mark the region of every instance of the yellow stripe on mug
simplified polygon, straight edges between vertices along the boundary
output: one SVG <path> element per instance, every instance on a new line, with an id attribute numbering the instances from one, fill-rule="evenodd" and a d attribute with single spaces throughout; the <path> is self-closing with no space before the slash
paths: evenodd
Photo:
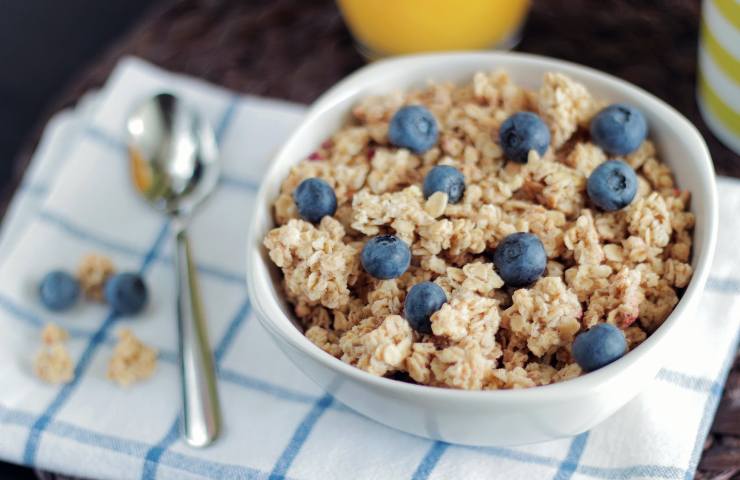
<path id="1" fill-rule="evenodd" d="M 713 60 L 724 72 L 728 76 L 740 86 L 740 59 L 735 58 L 731 53 L 727 51 L 724 47 L 716 38 L 704 21 L 702 21 L 701 34 L 702 46 L 706 51 L 711 56 Z"/>
<path id="2" fill-rule="evenodd" d="M 713 0 L 715 6 L 725 19 L 731 23 L 740 31 L 740 3 L 736 0 Z"/>
<path id="3" fill-rule="evenodd" d="M 717 137 L 731 149 L 740 155 L 740 0 L 704 0 L 698 61 L 697 97 L 701 112 L 708 126 Z"/>
<path id="4" fill-rule="evenodd" d="M 710 113 L 718 119 L 733 135 L 737 135 L 740 140 L 740 114 L 727 105 L 707 81 L 700 73 L 699 82 L 699 91 L 705 106 L 709 109 Z"/>

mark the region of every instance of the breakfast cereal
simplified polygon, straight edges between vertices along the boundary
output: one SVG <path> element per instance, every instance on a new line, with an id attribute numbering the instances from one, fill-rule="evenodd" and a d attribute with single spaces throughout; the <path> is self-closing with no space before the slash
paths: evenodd
<path id="1" fill-rule="evenodd" d="M 308 339 L 332 356 L 377 376 L 388 376 L 402 371 L 419 384 L 473 390 L 534 387 L 571 379 L 583 373 L 571 349 L 577 334 L 605 322 L 620 329 L 629 349 L 635 348 L 663 323 L 677 303 L 692 274 L 690 259 L 694 216 L 688 211 L 690 194 L 677 188 L 671 171 L 648 138 L 628 154 L 607 153 L 589 133 L 589 123 L 608 103 L 592 96 L 583 85 L 560 73 L 546 73 L 538 91 L 516 85 L 505 72 L 477 73 L 469 84 L 431 83 L 425 88 L 365 98 L 354 107 L 351 120 L 289 173 L 273 206 L 276 225 L 263 240 L 271 261 L 282 270 L 283 289 Z M 544 273 L 535 281 L 516 287 L 493 265 L 492 254 L 504 239 L 519 231 L 535 235 L 544 249 Z M 498 137 L 505 120 L 524 110 L 538 115 L 549 131 L 549 147 L 525 151 L 524 164 L 507 158 Z M 587 191 L 589 177 L 614 158 L 636 174 L 634 197 L 611 210 L 592 200 Z M 389 278 L 373 277 L 363 266 L 363 245 L 374 236 L 393 235 L 407 244 L 412 259 L 403 273 Z M 415 120 L 427 122 L 431 113 L 439 135 L 430 149 L 401 148 L 389 140 L 390 123 L 401 106 L 423 105 Z M 430 316 L 431 333 L 418 332 L 405 317 L 404 303 L 412 286 L 430 281 L 442 289 L 447 301 Z M 320 222 L 305 221 L 293 195 L 298 185 L 312 177 L 324 181 L 334 193 Z M 425 178 L 437 166 L 452 166 L 464 176 L 464 191 L 458 201 L 440 189 L 428 195 Z"/>

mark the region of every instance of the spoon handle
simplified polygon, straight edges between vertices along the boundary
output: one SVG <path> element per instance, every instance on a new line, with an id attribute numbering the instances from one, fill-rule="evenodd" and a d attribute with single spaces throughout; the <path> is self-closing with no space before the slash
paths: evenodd
<path id="1" fill-rule="evenodd" d="M 176 230 L 175 239 L 176 243 L 175 266 L 176 272 L 179 361 L 182 395 L 181 432 L 186 442 L 193 447 L 202 447 L 211 443 L 219 434 L 221 419 L 216 383 L 213 356 L 209 345 L 196 274 L 186 230 L 184 226 Z"/>

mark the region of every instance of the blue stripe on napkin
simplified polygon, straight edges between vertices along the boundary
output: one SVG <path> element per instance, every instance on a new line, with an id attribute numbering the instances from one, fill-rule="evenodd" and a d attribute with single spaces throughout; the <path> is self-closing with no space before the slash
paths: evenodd
<path id="1" fill-rule="evenodd" d="M 157 470 L 161 457 L 164 453 L 179 437 L 179 423 L 180 419 L 178 414 L 173 421 L 170 427 L 164 437 L 146 453 L 141 479 L 155 479 Z M 214 351 L 214 355 L 215 367 L 217 371 L 223 359 L 238 331 L 244 324 L 248 317 L 251 307 L 247 298 L 240 307 L 230 323 Z"/>

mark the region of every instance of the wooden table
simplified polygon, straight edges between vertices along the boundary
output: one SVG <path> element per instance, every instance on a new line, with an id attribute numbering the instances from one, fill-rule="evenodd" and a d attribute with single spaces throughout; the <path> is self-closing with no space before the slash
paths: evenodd
<path id="1" fill-rule="evenodd" d="M 238 91 L 308 103 L 341 78 L 365 63 L 357 53 L 333 2 L 300 0 L 244 1 L 183 0 L 162 2 L 134 29 L 78 77 L 77 81 L 63 93 L 49 114 L 72 104 L 87 90 L 102 85 L 121 55 L 136 55 L 171 70 L 193 75 Z M 740 177 L 740 158 L 717 141 L 707 129 L 700 116 L 695 102 L 696 52 L 700 7 L 699 0 L 664 0 L 649 2 L 617 0 L 601 0 L 597 8 L 591 0 L 541 0 L 535 2 L 518 50 L 561 58 L 606 71 L 645 88 L 678 109 L 698 126 L 709 144 L 718 173 Z M 738 356 L 704 451 L 697 479 L 740 479 L 740 360 Z M 48 115 L 42 121 L 16 162 L 19 175 L 25 169 Z"/>

